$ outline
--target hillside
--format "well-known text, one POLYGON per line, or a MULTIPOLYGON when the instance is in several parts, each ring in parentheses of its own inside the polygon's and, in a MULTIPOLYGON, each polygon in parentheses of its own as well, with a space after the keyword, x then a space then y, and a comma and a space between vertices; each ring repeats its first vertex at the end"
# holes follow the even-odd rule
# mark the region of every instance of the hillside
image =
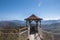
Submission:
MULTIPOLYGON (((25 21, 15 20, 11 20, 13 21, 0 21, 0 28, 15 28, 19 26, 25 26, 26 22, 25 24, 25 21)), ((47 21, 43 20, 42 23, 42 28, 60 28, 60 20, 45 20, 47 21)), ((33 24, 34 24, 34 23, 33 22, 33 24)))

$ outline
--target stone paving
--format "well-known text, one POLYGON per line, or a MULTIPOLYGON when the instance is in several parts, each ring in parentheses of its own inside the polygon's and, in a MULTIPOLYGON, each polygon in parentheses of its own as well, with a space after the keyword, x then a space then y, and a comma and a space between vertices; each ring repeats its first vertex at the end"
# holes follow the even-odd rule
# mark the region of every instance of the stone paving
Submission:
MULTIPOLYGON (((34 37, 34 34, 31 34, 29 38, 31 39, 29 40, 34 40, 34 37)), ((35 39, 36 40, 41 40, 38 35, 37 33, 36 36, 37 34, 37 39, 35 39)))

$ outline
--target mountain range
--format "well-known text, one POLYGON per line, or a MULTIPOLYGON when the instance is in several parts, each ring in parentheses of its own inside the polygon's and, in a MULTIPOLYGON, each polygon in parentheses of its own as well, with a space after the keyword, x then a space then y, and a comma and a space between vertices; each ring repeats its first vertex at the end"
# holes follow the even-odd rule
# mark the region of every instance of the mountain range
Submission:
MULTIPOLYGON (((25 26, 26 25, 25 21, 17 20, 13 20, 9 21, 0 21, 0 29, 5 28, 15 28, 19 26, 25 26)), ((41 24, 43 25, 40 27, 48 29, 49 27, 49 29, 53 29, 60 28, 60 20, 42 20, 41 24)))

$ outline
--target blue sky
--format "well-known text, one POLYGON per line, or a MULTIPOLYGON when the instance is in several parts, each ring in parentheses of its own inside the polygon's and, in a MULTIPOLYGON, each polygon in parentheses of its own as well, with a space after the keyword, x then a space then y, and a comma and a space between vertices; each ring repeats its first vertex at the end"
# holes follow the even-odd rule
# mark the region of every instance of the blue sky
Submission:
POLYGON ((45 20, 53 20, 60 19, 60 0, 0 0, 0 20, 23 20, 27 17, 33 14, 37 15, 39 17, 43 18, 45 20))

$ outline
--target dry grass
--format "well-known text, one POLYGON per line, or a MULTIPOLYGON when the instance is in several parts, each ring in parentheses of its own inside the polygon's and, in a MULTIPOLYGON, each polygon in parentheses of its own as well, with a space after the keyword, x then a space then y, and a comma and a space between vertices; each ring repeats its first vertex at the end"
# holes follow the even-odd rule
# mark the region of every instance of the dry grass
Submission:
POLYGON ((18 34, 12 34, 2 33, 4 34, 0 34, 0 40, 18 40, 18 36, 19 38, 18 34))

